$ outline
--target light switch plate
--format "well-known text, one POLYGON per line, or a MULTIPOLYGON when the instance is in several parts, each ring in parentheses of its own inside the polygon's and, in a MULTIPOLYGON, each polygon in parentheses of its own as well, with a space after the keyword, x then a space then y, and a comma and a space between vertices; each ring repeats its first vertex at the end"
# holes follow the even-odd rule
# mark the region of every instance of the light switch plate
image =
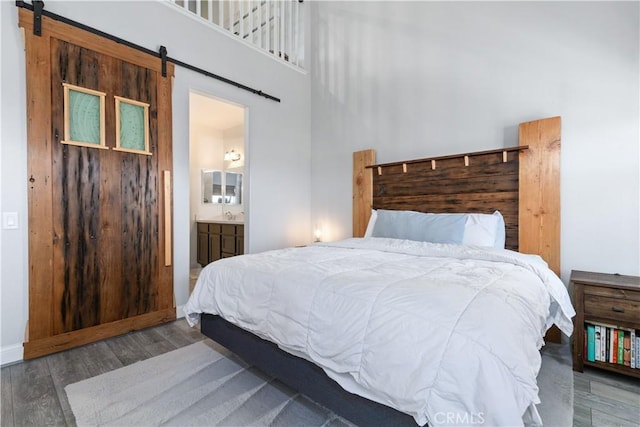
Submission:
POLYGON ((3 212, 2 216, 3 218, 3 229, 18 229, 19 227, 18 213, 16 212, 3 212))

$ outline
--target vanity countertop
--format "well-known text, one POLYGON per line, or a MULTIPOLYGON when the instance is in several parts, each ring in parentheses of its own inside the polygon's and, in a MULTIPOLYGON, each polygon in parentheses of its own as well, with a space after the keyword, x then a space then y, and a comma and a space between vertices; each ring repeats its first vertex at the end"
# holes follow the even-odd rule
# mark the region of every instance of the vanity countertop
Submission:
POLYGON ((209 223, 226 224, 239 225, 243 225, 245 221, 241 219, 237 219, 229 220, 225 218, 215 218, 213 219, 197 219, 196 222, 201 223, 209 223))

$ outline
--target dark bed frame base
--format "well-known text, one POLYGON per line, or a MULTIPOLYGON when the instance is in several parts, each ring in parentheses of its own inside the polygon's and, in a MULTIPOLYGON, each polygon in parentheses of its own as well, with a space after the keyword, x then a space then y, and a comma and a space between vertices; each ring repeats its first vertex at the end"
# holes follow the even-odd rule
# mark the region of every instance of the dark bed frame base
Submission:
POLYGON ((411 416, 384 405, 369 400, 346 391, 333 380, 328 377, 322 369, 307 360, 294 356, 279 349, 276 345, 238 327, 216 315, 202 314, 201 321, 201 330, 203 334, 227 348, 245 361, 307 396, 311 399, 359 426, 417 426, 416 422, 411 416))

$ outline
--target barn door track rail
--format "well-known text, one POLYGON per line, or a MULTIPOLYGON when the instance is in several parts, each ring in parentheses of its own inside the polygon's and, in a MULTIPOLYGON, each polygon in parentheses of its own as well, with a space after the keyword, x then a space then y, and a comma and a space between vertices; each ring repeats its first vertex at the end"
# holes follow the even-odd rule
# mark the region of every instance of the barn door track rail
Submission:
POLYGON ((31 5, 21 0, 15 0, 16 7, 22 8, 33 11, 34 15, 34 35, 40 36, 42 17, 45 16, 49 18, 81 29, 116 42, 129 47, 159 58, 162 62, 163 77, 166 77, 166 62, 169 61, 180 67, 186 68, 235 87, 276 102, 281 102, 281 99, 264 92, 216 74, 195 66, 171 57, 167 56, 167 50, 165 46, 161 46, 158 52, 151 50, 118 37, 69 19, 48 11, 44 9, 44 2, 39 0, 34 0, 31 5))

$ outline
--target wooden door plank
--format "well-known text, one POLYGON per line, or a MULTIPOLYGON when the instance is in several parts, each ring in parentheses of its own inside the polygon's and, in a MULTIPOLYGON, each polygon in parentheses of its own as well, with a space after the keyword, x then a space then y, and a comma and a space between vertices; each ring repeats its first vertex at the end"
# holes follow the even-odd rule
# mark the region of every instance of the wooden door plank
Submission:
POLYGON ((48 354, 72 348, 130 332, 159 324, 168 322, 176 319, 176 313, 174 308, 170 308, 163 310, 155 311, 151 313, 130 317, 114 322, 99 325, 36 340, 32 340, 24 344, 24 359, 28 360, 48 354))
POLYGON ((156 294, 153 288, 156 286, 158 255, 155 241, 157 234, 158 221, 157 214, 157 200, 158 194, 157 175, 150 170, 153 169, 150 164, 153 160, 148 156, 141 156, 133 153, 119 152, 122 164, 122 238, 123 267, 122 271, 123 289, 124 298, 121 302, 126 317, 134 316, 153 311, 155 307, 156 294))
MULTIPOLYGON (((100 269, 100 323, 105 324, 125 318, 127 313, 123 308, 122 302, 124 298, 124 285, 122 277, 123 265, 122 233, 123 229, 121 213, 123 209, 121 194, 122 179, 120 153, 109 149, 103 156, 103 160, 100 164, 100 198, 99 211, 104 213, 100 218, 100 231, 101 244, 109 250, 103 250, 99 255, 100 269)), ((101 81, 105 82, 103 87, 109 101, 105 121, 108 128, 106 134, 106 145, 111 148, 116 147, 115 123, 116 117, 114 95, 121 95, 117 89, 120 85, 122 77, 119 71, 120 61, 110 57, 104 57, 100 67, 101 81)))
MULTIPOLYGON (((68 67, 76 68, 77 64, 75 58, 69 58, 68 45, 52 38, 51 43, 51 66, 50 73, 47 78, 51 81, 51 117, 53 137, 53 144, 50 152, 52 167, 52 199, 57 201, 51 215, 53 232, 56 237, 53 247, 53 278, 51 286, 53 292, 52 329, 51 336, 73 330, 71 313, 76 309, 75 305, 77 301, 71 294, 69 279, 65 281, 65 274, 68 270, 65 261, 65 254, 67 247, 71 245, 65 232, 64 215, 59 214, 65 211, 64 207, 68 202, 68 187, 63 191, 59 183, 66 182, 66 176, 61 176, 62 165, 67 162, 69 146, 59 143, 66 138, 65 131, 63 102, 64 98, 62 86, 63 76, 67 74, 68 67), (54 82, 61 82, 55 86, 54 82)), ((78 85, 75 73, 67 83, 78 85)))
MULTIPOLYGON (((161 224, 165 224, 167 220, 166 215, 173 219, 173 172, 172 127, 172 84, 175 68, 172 63, 167 63, 167 77, 158 76, 157 83, 158 92, 157 101, 158 126, 157 130, 158 146, 157 150, 158 168, 160 173, 167 171, 171 172, 169 185, 170 189, 168 194, 169 200, 165 200, 166 196, 163 191, 160 195, 159 206, 164 206, 168 202, 169 209, 160 211, 161 224)), ((171 222, 159 232, 158 245, 158 253, 163 255, 163 260, 159 263, 158 278, 158 308, 163 309, 175 306, 173 283, 173 228, 171 222), (167 247, 171 250, 166 254, 167 247), (170 259, 166 259, 167 255, 170 259)))
POLYGON ((157 133, 157 92, 156 85, 157 73, 120 60, 118 72, 122 81, 117 90, 119 96, 149 104, 149 148, 151 156, 120 152, 121 175, 122 221, 123 283, 125 312, 127 316, 134 316, 155 311, 157 307, 157 288, 159 256, 157 244, 159 233, 159 200, 161 189, 159 180, 157 152, 158 148, 157 133))
MULTIPOLYGON (((51 284, 53 280, 53 242, 59 238, 53 235, 52 229, 53 205, 52 195, 51 130, 51 82, 49 74, 51 66, 50 59, 50 38, 46 33, 39 37, 27 28, 25 32, 26 58, 26 85, 27 121, 28 193, 29 276, 29 318, 27 339, 38 339, 52 335, 53 329, 53 297, 51 284)), ((22 18, 20 25, 25 28, 22 18)), ((20 17, 24 15, 21 8, 20 17)))
POLYGON ((63 97, 62 82, 104 92, 104 85, 99 79, 100 57, 95 52, 64 42, 53 39, 51 45, 52 65, 51 69, 52 93, 52 121, 54 136, 52 151, 53 169, 52 173, 54 209, 53 218, 54 233, 60 238, 54 247, 54 328, 53 333, 57 334, 96 325, 100 320, 100 268, 99 255, 102 251, 99 226, 101 216, 107 213, 100 210, 100 169, 101 159, 108 154, 106 150, 62 144, 64 124, 63 97))

